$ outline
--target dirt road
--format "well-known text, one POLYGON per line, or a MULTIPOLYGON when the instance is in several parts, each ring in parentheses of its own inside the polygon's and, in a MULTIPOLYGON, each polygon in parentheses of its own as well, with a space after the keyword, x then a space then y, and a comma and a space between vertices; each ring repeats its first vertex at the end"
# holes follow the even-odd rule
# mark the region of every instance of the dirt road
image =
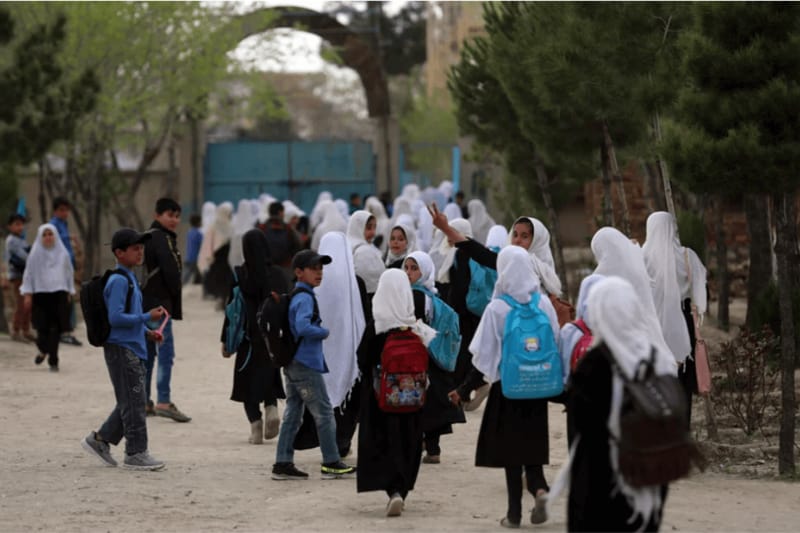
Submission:
MULTIPOLYGON (((481 412, 470 413, 467 425, 456 426, 456 433, 443 438, 443 462, 439 465, 423 465, 416 490, 410 494, 403 518, 386 519, 384 493, 356 494, 354 480, 320 481, 318 450, 297 453, 296 463, 313 475, 307 482, 274 482, 269 475, 275 452, 275 440, 259 447, 247 444, 249 427, 241 405, 229 401, 233 361, 220 358, 218 339, 222 316, 191 287, 185 296, 186 320, 176 324, 177 356, 173 379, 173 399, 194 421, 182 425, 163 418, 148 418, 151 453, 167 462, 167 470, 155 473, 138 473, 103 467, 81 449, 78 441, 102 422, 113 406, 113 394, 100 350, 86 345, 82 348, 62 347, 60 374, 32 364, 36 348, 0 339, 0 531, 274 531, 289 530, 312 531, 483 531, 499 529, 498 522, 505 512, 506 496, 502 471, 473 467, 474 448, 481 412)), ((672 486, 662 531, 796 531, 800 526, 800 484, 703 474, 672 486)), ((550 482, 565 458, 566 436, 563 416, 554 404, 550 410, 551 465, 545 469, 550 482)), ((553 504, 550 522, 535 528, 542 531, 565 530, 565 499, 553 504)), ((122 449, 115 448, 115 457, 121 457, 122 449)))

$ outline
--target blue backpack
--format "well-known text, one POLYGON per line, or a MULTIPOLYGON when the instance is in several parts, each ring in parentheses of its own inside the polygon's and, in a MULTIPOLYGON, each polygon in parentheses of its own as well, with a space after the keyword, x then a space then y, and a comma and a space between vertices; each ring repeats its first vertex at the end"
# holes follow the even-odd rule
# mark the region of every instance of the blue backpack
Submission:
POLYGON ((479 264, 470 258, 469 264, 471 277, 466 299, 466 308, 475 315, 480 317, 491 300, 498 275, 496 270, 479 264))
POLYGON ((226 304, 225 311, 225 315, 227 319, 227 324, 225 332, 225 337, 224 348, 227 353, 235 353, 238 349, 245 337, 246 333, 246 315, 244 298, 241 292, 236 274, 234 272, 234 286, 232 290, 232 299, 226 304))
POLYGON ((500 296, 511 308, 506 318, 503 336, 500 375, 502 392, 505 397, 511 399, 537 399, 548 398, 559 395, 563 389, 562 363, 550 322, 546 314, 538 307, 540 296, 538 292, 533 294, 529 304, 520 304, 508 295, 500 296))
POLYGON ((461 338, 458 314, 440 298, 422 285, 414 284, 412 288, 421 291, 432 299, 434 317, 430 326, 437 331, 437 335, 428 346, 428 350, 432 359, 444 370, 451 372, 455 370, 461 344, 461 338))

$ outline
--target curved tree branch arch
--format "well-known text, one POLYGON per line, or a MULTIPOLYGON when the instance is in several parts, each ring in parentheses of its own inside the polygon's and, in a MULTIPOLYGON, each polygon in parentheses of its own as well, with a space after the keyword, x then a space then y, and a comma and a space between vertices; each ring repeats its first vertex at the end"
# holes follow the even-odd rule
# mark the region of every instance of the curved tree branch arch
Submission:
POLYGON ((251 36, 276 28, 291 28, 315 34, 336 47, 345 65, 355 70, 358 74, 365 91, 369 116, 373 118, 390 116, 390 104, 387 78, 379 58, 368 42, 348 27, 342 24, 329 14, 303 8, 290 6, 281 6, 260 9, 237 17, 236 22, 239 26, 237 38, 237 43, 251 36))

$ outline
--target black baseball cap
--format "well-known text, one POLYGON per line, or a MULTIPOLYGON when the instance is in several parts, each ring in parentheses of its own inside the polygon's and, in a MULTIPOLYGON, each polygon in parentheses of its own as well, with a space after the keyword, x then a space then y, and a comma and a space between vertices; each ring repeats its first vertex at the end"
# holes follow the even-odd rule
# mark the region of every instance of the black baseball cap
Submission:
POLYGON ((121 228, 114 233, 112 237, 111 246, 112 252, 118 249, 123 250, 127 249, 129 246, 142 243, 152 238, 152 234, 147 232, 140 233, 130 228, 121 228))
POLYGON ((312 267, 318 265, 326 265, 332 263, 332 258, 327 255, 321 255, 312 250, 304 250, 297 253, 292 260, 292 269, 298 268, 302 269, 312 267))

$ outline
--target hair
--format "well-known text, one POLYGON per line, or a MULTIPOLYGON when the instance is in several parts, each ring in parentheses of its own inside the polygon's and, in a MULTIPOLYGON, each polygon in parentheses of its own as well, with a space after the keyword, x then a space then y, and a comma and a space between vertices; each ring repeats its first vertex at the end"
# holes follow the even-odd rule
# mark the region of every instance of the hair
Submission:
POLYGON ((180 204, 173 199, 164 197, 157 200, 155 206, 155 211, 158 216, 168 211, 176 212, 177 213, 181 213, 181 209, 180 204))
POLYGON ((462 199, 465 197, 464 192, 459 190, 459 191, 456 192, 455 197, 455 198, 460 199, 458 198, 462 199))
POLYGON ((281 201, 275 201, 269 204, 268 212, 270 217, 275 217, 280 216, 283 211, 284 213, 284 207, 281 201))
POLYGON ((72 206, 71 202, 62 196, 58 196, 53 199, 52 204, 52 208, 54 212, 61 207, 65 206, 70 209, 72 206))
POLYGON ((526 217, 521 217, 514 221, 512 228, 518 224, 523 224, 530 228, 531 234, 533 235, 535 231, 535 229, 531 220, 526 217))
POLYGON ((195 227, 200 227, 202 223, 202 218, 200 214, 195 213, 190 216, 190 217, 189 221, 191 226, 197 228, 195 227))
POLYGON ((361 196, 358 192, 354 192, 350 194, 350 200, 351 202, 356 199, 360 198, 361 196))
POLYGON ((308 216, 304 215, 299 218, 299 219, 296 225, 295 230, 302 234, 307 234, 309 230, 310 220, 308 216))
POLYGON ((17 221, 21 221, 23 224, 27 221, 25 217, 22 215, 18 213, 14 213, 9 216, 7 220, 7 224, 10 225, 17 221))

